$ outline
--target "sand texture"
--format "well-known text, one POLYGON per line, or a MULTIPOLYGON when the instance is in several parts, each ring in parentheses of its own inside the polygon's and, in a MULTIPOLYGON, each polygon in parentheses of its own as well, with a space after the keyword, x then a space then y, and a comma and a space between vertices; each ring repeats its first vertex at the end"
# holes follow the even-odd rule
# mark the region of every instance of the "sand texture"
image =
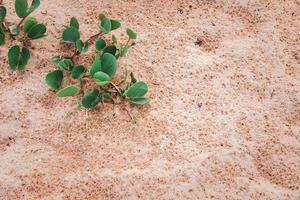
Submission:
MULTIPOLYGON (((192 199, 261 199, 300 200, 300 2, 296 0, 193 0, 189 1, 179 0, 43 0, 40 8, 33 15, 47 25, 49 37, 33 42, 32 58, 24 73, 14 72, 8 69, 6 54, 10 42, 0 48, 0 200, 46 200, 161 199, 175 200, 192 199), (62 31, 73 15, 80 20, 82 38, 87 38, 97 31, 97 15, 104 10, 110 17, 122 20, 124 30, 128 25, 138 32, 136 44, 127 57, 121 60, 116 80, 120 80, 125 66, 131 71, 135 71, 137 78, 148 82, 150 89, 148 95, 151 99, 151 105, 139 108, 131 106, 131 111, 137 118, 137 125, 132 124, 125 110, 120 106, 116 106, 115 113, 110 103, 94 111, 76 110, 76 98, 59 98, 45 86, 44 76, 56 67, 49 61, 52 56, 68 54, 68 50, 60 44, 62 31)), ((14 0, 3 0, 10 10, 8 21, 18 20, 12 13, 14 0)), ((84 61, 87 67, 91 64, 92 49, 84 61)), ((122 40, 126 40, 126 36, 117 31, 122 40)))

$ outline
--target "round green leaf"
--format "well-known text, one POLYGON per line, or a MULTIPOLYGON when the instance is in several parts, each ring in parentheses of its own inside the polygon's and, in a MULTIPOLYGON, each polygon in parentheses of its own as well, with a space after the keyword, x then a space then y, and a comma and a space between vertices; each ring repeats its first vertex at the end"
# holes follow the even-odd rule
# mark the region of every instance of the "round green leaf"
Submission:
POLYGON ((106 44, 105 40, 101 39, 100 39, 96 41, 95 46, 98 51, 101 51, 104 47, 105 49, 106 44))
POLYGON ((117 50, 116 46, 114 45, 110 45, 106 46, 103 50, 103 54, 108 53, 113 54, 111 55, 115 55, 117 50))
POLYGON ((142 97, 148 92, 148 87, 146 83, 142 81, 139 81, 137 82, 132 85, 125 91, 125 95, 131 99, 135 98, 142 97))
POLYGON ((132 30, 133 29, 127 28, 126 33, 127 31, 127 35, 128 35, 130 39, 136 39, 137 38, 137 34, 132 30))
POLYGON ((71 72, 72 77, 76 79, 79 79, 83 77, 85 73, 86 69, 85 70, 84 66, 80 65, 76 65, 76 67, 75 65, 71 72))
POLYGON ((79 24, 78 20, 74 17, 72 17, 70 21, 70 26, 75 28, 79 30, 79 24))
POLYGON ((29 9, 27 13, 27 15, 28 15, 38 8, 40 5, 40 0, 33 0, 29 9))
POLYGON ((58 90, 61 86, 63 81, 63 72, 60 70, 56 70, 54 71, 53 71, 47 74, 46 79, 45 79, 47 84, 50 88, 54 90, 58 90))
POLYGON ((121 24, 120 21, 116 20, 110 20, 111 22, 111 30, 114 30, 119 28, 120 26, 121 28, 121 24))
POLYGON ((74 96, 75 95, 79 93, 81 89, 80 87, 74 85, 70 85, 72 86, 69 86, 59 90, 57 93, 57 96, 62 97, 74 96))
POLYGON ((16 13, 19 18, 23 18, 26 17, 28 8, 28 4, 27 0, 15 0, 15 9, 16 13))
POLYGON ((16 46, 11 47, 8 52, 8 59, 9 65, 12 70, 15 70, 18 65, 19 61, 20 53, 20 47, 18 45, 14 45, 16 46))
POLYGON ((109 53, 104 53, 106 54, 103 54, 101 61, 101 71, 106 73, 107 74, 111 77, 113 77, 115 75, 117 68, 117 62, 115 56, 113 56, 113 55, 109 53))
POLYGON ((5 7, 4 6, 0 6, 0 22, 1 22, 5 19, 6 15, 6 11, 7 12, 5 7))
POLYGON ((101 70, 101 60, 99 56, 96 56, 94 59, 90 72, 91 76, 92 76, 97 72, 101 70))
POLYGON ((45 26, 46 25, 41 24, 37 24, 35 25, 28 31, 27 36, 32 39, 38 39, 43 37, 46 36, 45 34, 47 30, 45 26))
POLYGON ((19 70, 24 70, 26 65, 27 65, 28 61, 30 58, 30 53, 28 49, 24 47, 23 46, 19 60, 18 67, 19 70))
POLYGON ((3 45, 5 42, 5 32, 3 30, 1 26, 0 27, 0 45, 3 45))
POLYGON ((73 27, 68 27, 70 28, 65 29, 63 33, 63 41, 67 43, 74 43, 78 40, 80 39, 80 35, 77 29, 73 27))
POLYGON ((98 72, 94 74, 93 78, 96 82, 98 85, 103 86, 109 83, 110 83, 111 79, 109 75, 103 72, 98 72))
POLYGON ((93 91, 89 93, 86 93, 83 98, 82 101, 82 105, 86 108, 92 109, 96 107, 99 103, 101 101, 101 97, 98 90, 97 89, 93 89, 93 91))
POLYGON ((148 98, 144 97, 137 97, 139 98, 134 98, 130 99, 131 102, 137 105, 144 105, 149 103, 150 101, 148 98))
POLYGON ((102 19, 99 27, 102 32, 106 34, 110 32, 111 30, 111 23, 110 19, 106 18, 102 19))
POLYGON ((35 18, 31 17, 30 17, 26 19, 24 23, 23 30, 24 28, 24 32, 28 33, 31 28, 37 24, 37 22, 35 18))

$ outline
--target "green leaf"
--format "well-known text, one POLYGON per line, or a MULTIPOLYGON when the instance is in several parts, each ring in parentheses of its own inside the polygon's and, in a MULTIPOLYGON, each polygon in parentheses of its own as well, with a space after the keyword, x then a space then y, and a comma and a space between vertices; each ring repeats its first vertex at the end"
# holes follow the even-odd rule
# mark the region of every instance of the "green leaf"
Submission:
POLYGON ((149 103, 150 102, 149 98, 143 97, 137 97, 139 98, 134 98, 130 99, 131 102, 137 105, 144 105, 149 103))
POLYGON ((79 93, 81 89, 80 87, 74 85, 70 85, 72 86, 69 86, 59 90, 57 93, 57 96, 62 97, 74 96, 75 95, 79 93))
POLYGON ((106 18, 105 14, 104 13, 100 13, 99 15, 99 19, 102 21, 105 17, 106 18))
POLYGON ((139 81, 137 82, 132 85, 125 91, 125 95, 131 99, 134 98, 143 97, 148 91, 148 87, 146 83, 142 81, 139 81))
POLYGON ((72 17, 70 21, 70 27, 73 27, 79 30, 79 24, 78 20, 74 17, 72 17))
POLYGON ((92 109, 96 107, 99 103, 101 101, 101 97, 99 93, 99 90, 95 89, 93 89, 93 91, 89 93, 86 93, 83 98, 82 101, 82 105, 86 108, 92 109))
POLYGON ((23 69, 24 71, 26 64, 27 66, 28 61, 30 58, 30 53, 28 49, 24 47, 23 47, 21 52, 20 59, 19 57, 18 69, 22 71, 23 69))
POLYGON ((76 79, 79 79, 83 77, 85 73, 86 69, 85 70, 84 66, 80 65, 76 65, 76 67, 75 65, 71 72, 72 77, 76 79))
POLYGON ((132 30, 133 29, 127 28, 126 33, 127 31, 127 35, 128 35, 130 39, 136 39, 137 38, 137 34, 132 30))
POLYGON ((6 15, 6 11, 7 12, 5 7, 4 6, 0 6, 0 22, 1 22, 5 19, 6 15))
POLYGON ((59 63, 63 58, 64 57, 58 56, 54 56, 54 58, 53 56, 51 60, 53 64, 58 65, 59 63))
POLYGON ((58 67, 59 66, 61 70, 65 70, 70 71, 72 68, 74 64, 73 63, 71 59, 63 59, 58 63, 58 67))
POLYGON ((12 35, 15 36, 19 34, 20 32, 20 28, 17 24, 13 24, 9 26, 9 30, 12 35))
POLYGON ((120 57, 123 57, 127 55, 128 54, 128 50, 129 50, 131 46, 127 44, 123 47, 122 47, 119 53, 120 57))
POLYGON ((137 80, 132 72, 130 73, 131 81, 131 85, 137 82, 137 80))
POLYGON ((80 35, 77 29, 73 27, 68 27, 70 28, 65 29, 63 33, 63 41, 67 43, 74 43, 78 40, 80 39, 80 35))
POLYGON ((103 54, 108 53, 113 54, 111 55, 115 55, 117 50, 116 46, 114 45, 110 45, 106 46, 103 50, 103 54))
POLYGON ((102 19, 100 24, 99 27, 101 31, 105 34, 108 34, 111 30, 111 23, 110 19, 106 18, 105 18, 103 19, 102 19))
POLYGON ((27 36, 32 39, 35 40, 33 39, 38 39, 46 36, 46 34, 45 34, 47 30, 45 26, 46 25, 41 24, 37 24, 35 25, 28 31, 27 36))
POLYGON ((3 45, 5 42, 5 33, 0 24, 0 45, 3 45))
POLYGON ((101 60, 99 56, 95 56, 92 66, 90 72, 90 73, 92 77, 95 73, 100 71, 101 69, 101 60))
POLYGON ((105 49, 106 44, 105 40, 101 39, 97 40, 95 44, 96 50, 101 51, 104 47, 105 49))
POLYGON ((9 65, 12 70, 15 70, 17 67, 19 62, 20 52, 20 47, 18 45, 14 45, 16 46, 11 47, 8 52, 8 59, 9 65))
POLYGON ((113 44, 117 44, 118 43, 117 38, 115 35, 112 35, 112 38, 113 44))
POLYGON ((116 59, 113 55, 109 53, 104 53, 106 54, 103 54, 101 61, 101 71, 106 73, 107 74, 112 78, 115 74, 117 69, 117 63, 116 59))
POLYGON ((82 40, 77 40, 76 42, 76 46, 77 50, 81 53, 86 53, 88 50, 89 45, 88 42, 83 43, 82 40))
POLYGON ((24 70, 24 69, 27 64, 30 57, 30 53, 28 49, 24 47, 23 46, 22 51, 18 45, 14 45, 16 46, 11 47, 8 52, 8 58, 9 64, 11 69, 14 70, 18 67, 19 70, 24 70))
POLYGON ((50 88, 54 90, 58 90, 61 86, 63 81, 63 72, 60 70, 56 70, 54 71, 53 71, 47 74, 46 79, 45 79, 47 84, 50 88))
POLYGON ((101 72, 96 72, 93 77, 94 81, 95 80, 98 85, 103 86, 109 83, 110 83, 111 79, 109 75, 105 73, 100 71, 101 72))
POLYGON ((35 10, 40 6, 40 0, 33 0, 29 9, 27 12, 27 16, 35 10))
POLYGON ((25 33, 28 33, 29 31, 33 26, 37 25, 37 20, 35 18, 31 17, 30 17, 25 20, 23 28, 25 33))
POLYGON ((111 30, 114 30, 119 28, 120 26, 121 28, 121 24, 120 21, 116 20, 110 20, 111 22, 111 30))
POLYGON ((27 0, 15 0, 15 9, 16 13, 19 18, 23 18, 27 16, 28 7, 28 3, 27 0))

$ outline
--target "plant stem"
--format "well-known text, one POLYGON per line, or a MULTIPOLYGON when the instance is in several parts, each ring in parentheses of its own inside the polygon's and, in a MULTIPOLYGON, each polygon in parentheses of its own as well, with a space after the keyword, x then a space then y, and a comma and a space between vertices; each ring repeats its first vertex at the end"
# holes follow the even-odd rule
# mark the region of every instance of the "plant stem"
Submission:
POLYGON ((27 17, 26 15, 23 19, 22 17, 22 19, 18 24, 19 28, 23 22, 27 17))
POLYGON ((119 94, 121 97, 123 96, 121 92, 118 87, 119 86, 117 86, 113 83, 112 82, 110 83, 119 94))
POLYGON ((103 34, 101 31, 100 33, 98 33, 90 37, 86 42, 88 42, 88 43, 92 41, 92 40, 97 38, 104 35, 103 34))

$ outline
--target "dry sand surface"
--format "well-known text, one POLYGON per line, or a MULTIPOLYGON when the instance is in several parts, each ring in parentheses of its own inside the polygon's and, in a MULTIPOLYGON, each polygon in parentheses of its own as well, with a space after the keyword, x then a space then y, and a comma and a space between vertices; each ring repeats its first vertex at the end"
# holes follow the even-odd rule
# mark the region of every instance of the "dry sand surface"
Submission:
MULTIPOLYGON (((235 0, 231 1, 217 0, 172 1, 168 0, 105 0, 44 0, 39 10, 32 14, 48 25, 48 38, 34 42, 33 55, 25 73, 13 72, 8 69, 6 54, 8 46, 0 47, 0 199, 5 200, 34 199, 41 200, 144 199, 300 199, 300 2, 296 0, 235 0), (44 82, 45 75, 56 67, 49 61, 51 57, 66 52, 59 43, 63 29, 72 15, 80 19, 82 36, 86 38, 97 31, 97 17, 100 11, 106 12, 110 17, 120 19, 123 23, 123 28, 130 26, 138 32, 137 44, 127 57, 120 62, 119 80, 126 65, 130 71, 135 71, 138 78, 149 82, 151 104, 143 108, 131 107, 138 120, 136 125, 132 124, 122 107, 116 107, 115 116, 111 105, 92 111, 76 110, 76 98, 58 99, 47 87, 44 82)), ((13 11, 13 0, 3 0, 9 9, 13 11)), ((17 19, 10 12, 9 21, 17 19)), ((87 66, 92 61, 86 60, 87 66)))

